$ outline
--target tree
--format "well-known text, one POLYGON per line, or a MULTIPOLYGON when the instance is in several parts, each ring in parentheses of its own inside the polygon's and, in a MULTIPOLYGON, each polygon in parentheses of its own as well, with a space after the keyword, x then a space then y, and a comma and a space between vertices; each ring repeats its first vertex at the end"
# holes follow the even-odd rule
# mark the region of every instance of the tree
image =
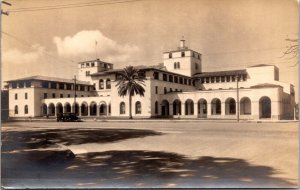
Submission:
POLYGON ((124 71, 118 74, 120 74, 120 78, 117 84, 116 85, 118 88, 118 95, 121 97, 129 96, 129 119, 132 119, 132 96, 136 95, 140 95, 142 97, 144 96, 145 90, 143 86, 145 86, 144 82, 145 78, 140 71, 136 69, 132 66, 128 66, 122 70, 124 71))
MULTIPOLYGON (((287 49, 283 52, 283 56, 281 57, 285 57, 290 60, 290 59, 297 58, 298 58, 298 39, 294 39, 288 38, 285 40, 290 43, 289 44, 286 48, 287 49)), ((298 63, 298 59, 297 59, 295 64, 292 66, 290 67, 295 67, 298 63)))

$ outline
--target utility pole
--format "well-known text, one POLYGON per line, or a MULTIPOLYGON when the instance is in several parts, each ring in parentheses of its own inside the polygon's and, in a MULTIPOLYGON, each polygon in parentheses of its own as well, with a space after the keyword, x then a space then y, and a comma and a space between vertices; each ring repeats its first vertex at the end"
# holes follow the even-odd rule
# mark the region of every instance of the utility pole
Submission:
POLYGON ((236 78, 237 92, 237 122, 239 122, 240 109, 239 106, 240 108, 239 103, 239 77, 237 73, 236 78))
MULTIPOLYGON (((74 111, 76 115, 76 75, 74 75, 74 80, 73 78, 74 82, 74 111)), ((78 111, 79 111, 79 110, 78 109, 78 111)))

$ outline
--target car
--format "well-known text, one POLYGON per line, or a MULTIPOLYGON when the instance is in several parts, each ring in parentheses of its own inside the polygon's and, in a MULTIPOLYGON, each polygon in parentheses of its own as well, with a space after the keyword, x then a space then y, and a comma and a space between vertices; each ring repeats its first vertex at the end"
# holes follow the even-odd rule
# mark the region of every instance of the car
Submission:
POLYGON ((57 122, 63 121, 64 122, 69 122, 74 121, 78 122, 83 121, 74 113, 61 113, 57 114, 57 122))

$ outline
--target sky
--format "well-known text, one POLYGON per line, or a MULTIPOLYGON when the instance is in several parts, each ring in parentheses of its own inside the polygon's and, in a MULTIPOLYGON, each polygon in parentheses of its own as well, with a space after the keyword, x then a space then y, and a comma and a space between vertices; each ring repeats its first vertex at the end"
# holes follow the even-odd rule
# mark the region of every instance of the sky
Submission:
POLYGON ((280 68, 280 80, 294 84, 298 92, 298 58, 291 55, 283 56, 283 52, 292 44, 285 39, 298 39, 298 1, 293 0, 143 0, 7 0, 12 6, 2 5, 2 9, 10 12, 9 16, 2 15, 2 47, 1 51, 2 63, 2 81, 35 75, 69 78, 73 77, 77 72, 77 63, 81 61, 92 60, 96 58, 113 63, 115 68, 122 68, 128 65, 155 65, 163 62, 162 53, 168 51, 176 49, 179 45, 179 41, 184 37, 188 47, 202 54, 202 65, 203 71, 213 71, 239 69, 259 64, 273 64, 280 68))

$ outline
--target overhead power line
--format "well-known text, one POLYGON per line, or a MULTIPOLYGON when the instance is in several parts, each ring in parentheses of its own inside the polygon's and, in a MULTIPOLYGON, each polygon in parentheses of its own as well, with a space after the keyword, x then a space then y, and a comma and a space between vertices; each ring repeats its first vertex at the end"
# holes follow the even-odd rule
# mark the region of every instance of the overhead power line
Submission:
POLYGON ((12 12, 24 12, 41 11, 51 10, 64 9, 77 8, 81 7, 98 6, 106 5, 119 4, 129 3, 141 1, 145 1, 143 0, 126 0, 124 1, 118 0, 116 1, 102 1, 101 3, 97 2, 83 3, 79 4, 70 4, 51 6, 31 7, 22 8, 16 9, 10 9, 7 11, 12 12))

